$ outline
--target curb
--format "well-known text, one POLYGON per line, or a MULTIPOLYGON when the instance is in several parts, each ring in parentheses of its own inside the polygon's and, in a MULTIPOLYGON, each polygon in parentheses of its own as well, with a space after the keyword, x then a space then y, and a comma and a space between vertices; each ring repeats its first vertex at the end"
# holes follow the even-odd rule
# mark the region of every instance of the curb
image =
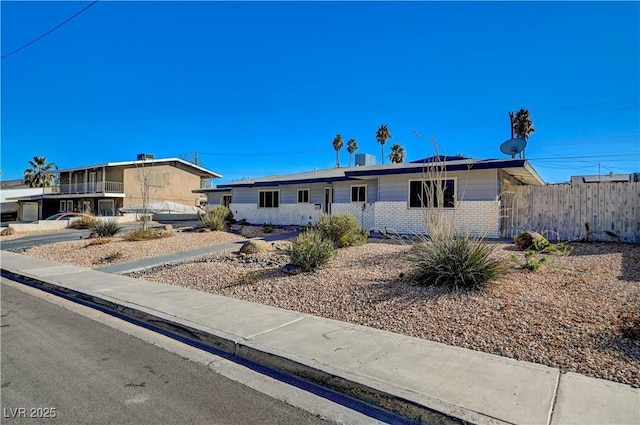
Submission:
POLYGON ((410 421, 421 424, 440 425, 449 425, 472 424, 477 420, 481 423, 505 424, 501 420, 493 418, 438 400, 432 400, 442 411, 422 405, 405 397, 383 390, 383 385, 370 378, 360 380, 356 377, 342 376, 325 370, 318 366, 291 359, 277 353, 265 351, 255 346, 249 341, 221 332, 217 333, 196 328, 180 321, 176 318, 162 317, 161 312, 152 313, 143 308, 114 302, 103 298, 67 288, 58 284, 25 275, 2 268, 0 275, 38 289, 51 293, 147 327, 155 331, 160 331, 171 337, 180 339, 225 355, 229 358, 236 358, 254 363, 339 394, 410 421))

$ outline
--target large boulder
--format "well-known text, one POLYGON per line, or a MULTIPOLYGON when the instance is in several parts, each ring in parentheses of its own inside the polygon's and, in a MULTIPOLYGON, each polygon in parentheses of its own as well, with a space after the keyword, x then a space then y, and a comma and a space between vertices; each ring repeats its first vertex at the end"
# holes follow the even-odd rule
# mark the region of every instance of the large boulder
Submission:
POLYGON ((255 254, 260 252, 264 252, 271 251, 273 248, 271 244, 263 240, 249 240, 243 244, 239 251, 242 254, 255 254))
POLYGON ((522 231, 515 239, 515 243, 521 250, 533 249, 537 251, 540 251, 550 245, 549 241, 540 234, 534 231, 522 231))

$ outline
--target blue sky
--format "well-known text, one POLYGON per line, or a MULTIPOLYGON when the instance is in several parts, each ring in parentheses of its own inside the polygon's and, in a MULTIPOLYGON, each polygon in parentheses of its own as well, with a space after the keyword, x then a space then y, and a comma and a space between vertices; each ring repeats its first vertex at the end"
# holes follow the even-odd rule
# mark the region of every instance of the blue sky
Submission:
MULTIPOLYGON (((391 144, 402 144, 410 161, 431 155, 431 145, 415 136, 414 130, 429 140, 434 136, 444 153, 479 158, 504 158, 498 146, 510 137, 508 112, 528 107, 537 131, 531 137, 525 154, 546 182, 566 182, 571 175, 640 172, 640 2, 115 2, 102 0, 49 35, 1 61, 1 158, 2 180, 19 179, 33 155, 44 156, 62 168, 135 159, 137 153, 151 153, 159 157, 185 157, 197 151, 203 165, 225 176, 217 184, 237 179, 334 167, 336 157, 331 143, 336 134, 359 141, 359 153, 381 154, 374 135, 380 124, 387 124, 393 136, 384 148, 387 155, 391 144)), ((91 2, 1 2, 1 50, 5 56, 69 18, 91 2)), ((350 158, 343 148, 340 162, 346 167, 350 158)))

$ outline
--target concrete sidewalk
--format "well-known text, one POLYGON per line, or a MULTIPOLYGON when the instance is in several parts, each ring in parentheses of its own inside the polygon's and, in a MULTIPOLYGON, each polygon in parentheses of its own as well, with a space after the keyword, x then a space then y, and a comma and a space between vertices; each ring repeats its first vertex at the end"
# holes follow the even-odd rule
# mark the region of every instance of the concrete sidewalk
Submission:
POLYGON ((0 254, 2 275, 22 281, 146 323, 227 353, 298 377, 422 423, 528 424, 640 424, 640 390, 621 384, 571 373, 561 373, 558 369, 446 345, 392 333, 173 286, 37 259, 2 250, 0 254))

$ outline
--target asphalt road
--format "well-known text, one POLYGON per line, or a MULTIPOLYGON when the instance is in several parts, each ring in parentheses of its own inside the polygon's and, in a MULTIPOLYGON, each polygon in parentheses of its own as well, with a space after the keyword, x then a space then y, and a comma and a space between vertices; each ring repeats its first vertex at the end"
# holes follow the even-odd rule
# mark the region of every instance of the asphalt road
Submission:
POLYGON ((2 410, 0 419, 3 424, 231 424, 289 424, 304 425, 329 423, 309 413, 272 398, 215 372, 204 364, 187 359, 58 305, 9 286, 3 277, 1 288, 1 400, 2 410))

